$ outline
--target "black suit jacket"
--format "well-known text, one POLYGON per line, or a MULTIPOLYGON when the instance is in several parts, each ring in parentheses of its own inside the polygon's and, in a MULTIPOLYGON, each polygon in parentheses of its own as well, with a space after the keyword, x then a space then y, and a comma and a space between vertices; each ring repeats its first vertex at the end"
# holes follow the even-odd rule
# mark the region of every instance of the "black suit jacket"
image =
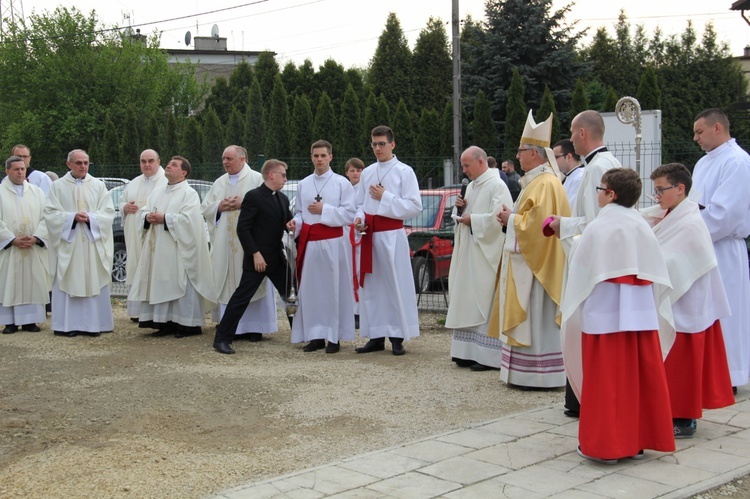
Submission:
POLYGON ((247 192, 243 200, 237 226, 237 234, 244 251, 243 270, 249 270, 254 269, 253 253, 259 250, 270 268, 285 260, 283 253, 282 236, 286 228, 286 224, 292 218, 289 207, 289 201, 286 195, 281 192, 274 192, 264 184, 247 192))

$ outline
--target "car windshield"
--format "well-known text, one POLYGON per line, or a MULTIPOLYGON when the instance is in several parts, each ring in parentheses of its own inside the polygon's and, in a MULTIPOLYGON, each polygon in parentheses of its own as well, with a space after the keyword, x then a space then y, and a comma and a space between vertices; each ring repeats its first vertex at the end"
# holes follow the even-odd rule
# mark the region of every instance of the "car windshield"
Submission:
POLYGON ((428 194, 422 193, 421 196, 422 208, 422 212, 416 216, 404 221, 404 226, 414 228, 433 228, 435 224, 440 206, 442 195, 438 194, 428 194))
POLYGON ((119 203, 125 186, 119 186, 110 190, 109 192, 112 199, 115 211, 119 211, 119 203))

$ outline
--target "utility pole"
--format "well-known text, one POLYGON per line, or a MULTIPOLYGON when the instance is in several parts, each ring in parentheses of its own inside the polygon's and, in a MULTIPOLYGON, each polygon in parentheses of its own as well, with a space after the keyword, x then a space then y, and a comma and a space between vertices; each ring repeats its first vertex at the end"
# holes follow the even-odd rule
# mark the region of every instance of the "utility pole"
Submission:
POLYGON ((6 28, 6 22, 17 23, 23 23, 24 19, 23 6, 22 0, 0 0, 0 40, 4 39, 6 28))
POLYGON ((453 84, 453 159, 453 182, 458 184, 460 168, 460 157, 462 148, 461 93, 461 70, 460 47, 460 30, 459 7, 459 0, 452 0, 452 34, 453 84))

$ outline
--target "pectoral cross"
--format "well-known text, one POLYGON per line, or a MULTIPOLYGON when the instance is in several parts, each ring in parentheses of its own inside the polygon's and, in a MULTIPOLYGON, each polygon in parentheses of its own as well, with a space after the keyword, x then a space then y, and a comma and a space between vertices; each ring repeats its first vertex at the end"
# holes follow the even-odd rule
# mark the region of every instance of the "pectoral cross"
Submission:
POLYGON ((318 202, 322 201, 322 199, 320 195, 319 194, 314 198, 316 202, 318 202))

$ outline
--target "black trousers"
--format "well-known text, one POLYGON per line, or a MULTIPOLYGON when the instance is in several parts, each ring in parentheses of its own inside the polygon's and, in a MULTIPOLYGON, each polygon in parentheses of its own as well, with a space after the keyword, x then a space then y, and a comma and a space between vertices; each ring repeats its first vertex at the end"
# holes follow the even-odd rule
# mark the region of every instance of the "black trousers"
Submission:
POLYGON ((225 311, 216 332, 214 343, 225 342, 231 343, 235 335, 237 327, 250 301, 266 276, 285 300, 288 296, 292 281, 292 273, 287 268, 286 260, 282 260, 277 263, 268 264, 265 272, 258 272, 253 269, 243 270, 240 283, 227 304, 225 311))
POLYGON ((571 411, 580 412, 580 404, 572 389, 572 388, 568 380, 566 379, 565 405, 565 408, 571 411))

